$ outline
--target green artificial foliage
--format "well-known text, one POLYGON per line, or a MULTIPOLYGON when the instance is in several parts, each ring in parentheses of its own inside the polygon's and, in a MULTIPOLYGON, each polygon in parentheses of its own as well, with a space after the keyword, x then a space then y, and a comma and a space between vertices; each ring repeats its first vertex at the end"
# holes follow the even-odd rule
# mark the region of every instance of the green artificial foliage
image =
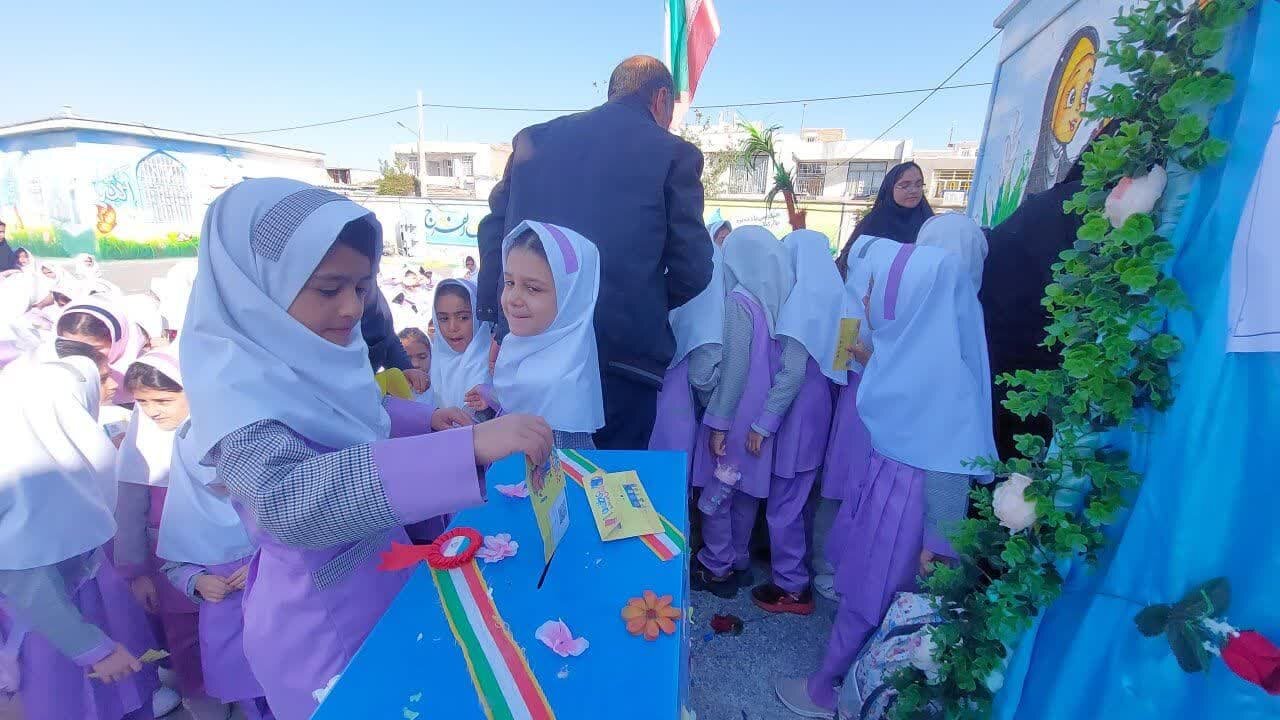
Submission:
MULTIPOLYGON (((1037 505, 1036 523, 1014 534, 999 524, 992 507, 992 490, 973 490, 975 517, 961 522, 951 537, 960 559, 953 567, 936 564, 922 583, 924 591, 937 597, 946 622, 932 630, 938 672, 932 682, 917 668, 898 672, 891 681, 900 694, 891 714, 898 720, 920 720, 940 711, 945 718, 988 718, 1010 649, 1063 590, 1058 564, 1076 559, 1095 562, 1108 543, 1103 529, 1121 514, 1143 478, 1131 469, 1126 454, 1098 447, 1097 438, 1107 431, 1133 423, 1138 410, 1164 411, 1172 403, 1174 390, 1169 364, 1183 348, 1177 336, 1159 331, 1168 312, 1187 308, 1186 297, 1164 268, 1175 252, 1169 241, 1158 234, 1156 213, 1135 215, 1115 229, 1103 213, 1106 196, 1122 178, 1144 176, 1155 164, 1195 172, 1226 157, 1227 141, 1210 136, 1208 120, 1214 108, 1232 97, 1234 79, 1207 64, 1256 0, 1215 0, 1202 7, 1177 0, 1149 0, 1116 17, 1117 37, 1102 56, 1127 76, 1128 80, 1105 88, 1091 100, 1090 117, 1119 122, 1115 134, 1097 139, 1084 155, 1083 187, 1063 208, 1084 218, 1075 247, 1061 253, 1042 303, 1051 315, 1043 344, 1062 354, 1059 368, 1001 376, 997 381, 1011 389, 1003 406, 1020 416, 1045 415, 1053 422, 1056 451, 1050 452, 1041 438, 1026 435, 1018 437, 1019 456, 1002 463, 979 463, 999 476, 1021 472, 1034 480, 1023 496, 1037 505)), ((1148 607, 1134 619, 1139 632, 1151 636, 1164 634, 1183 669, 1198 670, 1208 665, 1199 618, 1220 614, 1230 597, 1224 582, 1210 581, 1177 604, 1148 607)))

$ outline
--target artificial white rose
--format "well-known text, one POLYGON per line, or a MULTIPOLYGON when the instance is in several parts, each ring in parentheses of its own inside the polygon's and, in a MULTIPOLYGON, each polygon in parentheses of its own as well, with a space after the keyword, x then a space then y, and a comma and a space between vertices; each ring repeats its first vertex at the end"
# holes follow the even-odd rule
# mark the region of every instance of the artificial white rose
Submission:
POLYGON ((1131 215, 1150 213, 1163 193, 1167 182, 1167 174, 1162 166, 1156 165, 1144 176, 1136 178, 1123 177, 1108 195, 1104 204, 1104 213, 1114 228, 1120 228, 1131 215))
POLYGON ((996 693, 1003 687, 1005 680, 1003 673, 999 669, 991 672, 986 679, 985 683, 989 691, 996 693))
POLYGON ((993 510, 1001 525, 1009 529, 1011 533, 1016 533, 1034 524, 1037 517, 1035 504, 1025 499, 1025 491, 1032 482, 1030 477, 1014 472, 994 490, 993 497, 993 510))
POLYGON ((922 628, 919 644, 913 648, 910 658, 910 664, 925 673, 928 682, 935 683, 938 679, 939 666, 934 657, 936 646, 932 638, 932 627, 922 628))

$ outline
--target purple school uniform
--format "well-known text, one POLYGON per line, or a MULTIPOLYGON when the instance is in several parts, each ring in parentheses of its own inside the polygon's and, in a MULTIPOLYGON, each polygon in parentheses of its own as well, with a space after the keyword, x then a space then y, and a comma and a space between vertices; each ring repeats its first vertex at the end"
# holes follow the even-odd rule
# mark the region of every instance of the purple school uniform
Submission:
POLYGON ((694 487, 706 487, 713 484, 717 459, 711 456, 708 444, 712 428, 727 431, 726 454, 719 462, 736 468, 742 474, 729 501, 722 503, 714 515, 704 516, 702 530, 705 547, 697 553, 699 561, 716 576, 723 576, 735 569, 745 569, 749 564, 748 544, 754 524, 758 500, 770 496, 775 439, 773 434, 763 440, 759 456, 751 455, 746 449, 746 440, 752 424, 763 415, 773 377, 781 368, 781 343, 769 336, 763 309, 755 299, 743 293, 733 292, 730 299, 748 312, 752 320, 752 339, 749 353, 748 376, 736 412, 732 418, 717 417, 708 412, 700 429, 695 449, 692 479, 694 487))
MULTIPOLYGON (((248 533, 259 549, 252 562, 243 601, 244 615, 243 645, 248 664, 261 684, 271 709, 280 720, 304 720, 315 710, 326 689, 341 672, 411 574, 409 569, 389 572, 377 569, 379 553, 390 549, 392 542, 410 542, 401 526, 373 532, 357 540, 327 547, 306 547, 286 543, 262 528, 238 496, 234 503, 248 533)), ((429 412, 415 419, 405 415, 413 411, 400 404, 391 413, 393 439, 370 444, 371 466, 358 467, 358 472, 371 474, 381 485, 374 489, 398 518, 425 518, 470 507, 482 501, 469 428, 409 437, 404 436, 429 431, 429 412), (430 458, 434 478, 423 477, 423 458, 430 458)), ((335 514, 363 521, 370 508, 335 508, 335 514)), ((327 454, 334 451, 307 440, 310 450, 327 454)), ((300 437, 276 423, 290 439, 300 437)), ((238 431, 252 433, 262 422, 238 431)))
MULTIPOLYGON (((21 677, 19 692, 22 699, 25 720, 122 720, 142 720, 152 718, 152 696, 159 684, 154 665, 145 665, 142 670, 116 683, 106 684, 88 677, 90 670, 64 655, 37 632, 28 632, 22 644, 19 658, 21 677)), ((113 643, 120 643, 136 657, 155 647, 156 643, 145 614, 116 570, 104 557, 93 576, 77 583, 78 588, 68 587, 73 603, 88 622, 102 629, 113 643)), ((110 652, 107 647, 98 652, 103 658, 110 652)))
POLYGON ((777 478, 793 478, 798 474, 814 471, 822 465, 828 444, 828 430, 831 426, 832 404, 829 382, 814 359, 810 356, 807 362, 804 381, 788 412, 782 422, 776 435, 773 474, 777 478))
POLYGON ((686 472, 690 465, 698 432, 698 426, 692 388, 689 381, 689 355, 665 373, 662 390, 658 394, 654 428, 648 446, 648 450, 677 451, 686 453, 686 472))
MULTIPOLYGON (((247 662, 243 642, 243 602, 245 593, 237 591, 216 602, 206 600, 198 605, 198 639, 205 688, 208 695, 224 703, 252 701, 263 696, 263 691, 247 662)), ((211 566, 184 564, 174 575, 174 581, 188 586, 200 575, 206 573, 225 578, 230 576, 251 562, 251 557, 211 566)))
POLYGON ((200 651, 198 620, 199 607, 169 581, 160 569, 165 562, 156 555, 159 527, 167 491, 164 486, 151 486, 147 523, 150 566, 145 570, 156 588, 159 625, 164 637, 164 647, 170 653, 169 662, 178 678, 179 689, 184 697, 199 697, 205 694, 200 651))
POLYGON ((824 467, 821 494, 824 499, 842 501, 848 496, 858 497, 861 486, 865 479, 867 464, 871 451, 871 440, 869 432, 863 423, 856 407, 856 398, 861 379, 861 374, 850 371, 848 385, 840 389, 837 395, 824 467))

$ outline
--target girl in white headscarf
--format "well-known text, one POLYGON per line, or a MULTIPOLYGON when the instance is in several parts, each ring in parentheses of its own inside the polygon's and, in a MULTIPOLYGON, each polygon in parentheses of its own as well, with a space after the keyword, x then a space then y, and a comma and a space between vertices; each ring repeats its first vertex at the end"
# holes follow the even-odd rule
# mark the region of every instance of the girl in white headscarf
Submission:
MULTIPOLYGON (((676 349, 663 380, 663 386, 658 395, 654 427, 648 446, 650 450, 680 451, 686 453, 686 473, 692 459, 697 436, 699 409, 705 408, 718 381, 723 339, 725 295, 721 238, 712 245, 713 273, 708 286, 692 300, 669 313, 669 320, 676 342, 676 349)), ((714 241, 718 230, 728 226, 727 221, 717 220, 708 225, 709 233, 714 241)))
POLYGON ((747 547, 759 500, 771 497, 775 437, 803 381, 809 355, 801 343, 778 335, 778 319, 796 281, 791 261, 784 247, 766 228, 746 225, 731 231, 723 246, 724 286, 727 291, 720 378, 704 414, 691 475, 692 486, 703 488, 699 507, 702 513, 704 548, 699 552, 692 573, 693 586, 727 598, 736 594, 740 576, 749 566, 747 547))
POLYGON ((879 625, 895 593, 913 588, 916 575, 927 570, 935 555, 955 556, 945 536, 964 515, 976 460, 996 458, 991 422, 990 379, 982 313, 968 270, 951 252, 864 236, 854 241, 849 255, 851 275, 868 278, 860 294, 870 296, 867 311, 874 350, 859 388, 857 406, 873 443, 867 474, 858 496, 847 498, 840 511, 843 536, 831 539, 843 549, 836 571, 836 588, 842 598, 820 670, 808 678, 782 680, 776 690, 785 704, 800 713, 830 712, 835 706, 835 684, 845 675, 866 638, 879 625), (861 252, 871 241, 884 249, 861 252))
POLYGON ((554 431, 556 448, 593 449, 592 433, 605 425, 593 316, 599 288, 599 255, 593 243, 569 228, 527 220, 512 230, 503 241, 504 290, 501 303, 511 332, 503 342, 496 361, 492 387, 479 386, 468 392, 467 403, 474 410, 492 409, 500 413, 521 412, 543 416, 554 431))
POLYGON ((541 464, 550 453, 550 429, 538 419, 516 414, 472 427, 451 428, 468 418, 461 412, 380 395, 359 325, 382 251, 381 228, 372 212, 335 193, 286 179, 255 179, 232 186, 209 206, 201 235, 199 264, 180 341, 182 372, 194 422, 178 440, 178 456, 215 468, 215 483, 224 486, 259 553, 245 589, 243 647, 277 719, 298 720, 308 717, 408 578, 408 571, 378 571, 378 554, 409 540, 402 527, 483 502, 478 467, 519 451, 541 464))
POLYGON ((988 242, 985 234, 977 223, 967 215, 961 213, 949 212, 935 215, 927 220, 921 227, 916 240, 917 245, 939 247, 957 256, 969 276, 975 290, 981 290, 983 270, 988 250, 988 242))
POLYGON ((475 315, 477 290, 475 284, 469 280, 452 278, 441 281, 436 287, 432 305, 436 332, 430 362, 430 394, 437 407, 466 408, 465 397, 468 391, 477 386, 491 382, 488 361, 488 356, 491 332, 489 323, 476 322, 475 315))
POLYGON ((141 664, 137 658, 155 645, 145 615, 101 549, 117 531, 112 512, 117 495, 113 469, 115 450, 97 422, 98 399, 107 367, 91 357, 97 353, 80 344, 67 357, 47 362, 31 362, 0 379, 0 397, 5 398, 5 412, 0 415, 0 454, 7 459, 0 467, 0 599, 10 634, 26 632, 21 644, 19 690, 27 720, 74 718, 113 720, 150 712, 153 691, 159 686, 154 669, 141 664))

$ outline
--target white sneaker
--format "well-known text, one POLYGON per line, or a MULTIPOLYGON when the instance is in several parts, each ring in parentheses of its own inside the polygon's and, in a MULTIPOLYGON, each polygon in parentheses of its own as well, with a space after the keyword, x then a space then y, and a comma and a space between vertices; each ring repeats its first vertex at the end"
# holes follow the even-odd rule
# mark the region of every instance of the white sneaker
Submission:
POLYGON ((152 702, 152 708, 153 716, 157 718, 162 717, 176 710, 182 703, 180 695, 174 690, 166 686, 163 686, 154 692, 152 702))
POLYGON ((160 665, 157 669, 157 674, 162 685, 169 687, 175 687, 178 683, 178 677, 175 671, 169 668, 160 665))
POLYGON ((818 594, 827 599, 838 602, 840 598, 840 595, 835 588, 834 575, 828 574, 814 576, 813 587, 818 594))
POLYGON ((803 717, 824 720, 834 720, 836 713, 816 705, 809 697, 807 689, 807 679, 802 677, 781 679, 775 685, 775 692, 781 703, 794 713, 803 717))
POLYGON ((193 720, 227 720, 232 716, 233 704, 224 704, 212 697, 203 697, 199 698, 186 698, 181 702, 193 720))

